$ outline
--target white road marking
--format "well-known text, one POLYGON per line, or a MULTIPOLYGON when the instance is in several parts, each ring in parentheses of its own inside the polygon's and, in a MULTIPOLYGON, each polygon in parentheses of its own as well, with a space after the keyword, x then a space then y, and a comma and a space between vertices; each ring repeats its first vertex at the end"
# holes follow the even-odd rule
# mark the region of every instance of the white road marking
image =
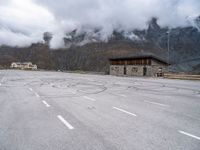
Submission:
POLYGON ((196 139, 199 140, 200 140, 200 137, 193 135, 189 133, 183 131, 179 131, 179 133, 183 134, 196 139))
POLYGON ((135 117, 137 116, 137 115, 127 111, 120 108, 114 107, 112 108, 122 112, 126 113, 135 117))
POLYGON ((125 98, 128 96, 121 94, 115 94, 122 97, 126 97, 125 98))
POLYGON ((0 87, 2 85, 0 82, 0 87))
POLYGON ((58 115, 57 118, 66 126, 71 130, 73 130, 75 128, 70 124, 60 115, 58 115))
POLYGON ((82 97, 84 98, 91 101, 97 101, 95 99, 85 96, 82 97))
POLYGON ((28 89, 32 92, 33 92, 33 89, 31 88, 28 89))
POLYGON ((50 83, 51 88, 52 87, 54 87, 56 86, 52 83, 50 83))
POLYGON ((39 98, 40 97, 38 93, 34 92, 36 93, 34 93, 37 98, 39 98))
POLYGON ((46 107, 50 107, 50 106, 47 102, 43 100, 42 102, 43 102, 46 107))
POLYGON ((70 93, 75 94, 76 94, 76 91, 73 91, 70 93))
POLYGON ((4 82, 4 76, 1 80, 1 82, 4 82))
POLYGON ((40 96, 38 93, 34 92, 35 91, 31 88, 29 88, 30 91, 34 93, 37 98, 41 97, 40 96))
POLYGON ((149 101, 144 101, 144 102, 156 105, 164 107, 169 107, 169 105, 164 104, 155 102, 149 101))
POLYGON ((86 92, 83 90, 79 90, 79 92, 86 92))

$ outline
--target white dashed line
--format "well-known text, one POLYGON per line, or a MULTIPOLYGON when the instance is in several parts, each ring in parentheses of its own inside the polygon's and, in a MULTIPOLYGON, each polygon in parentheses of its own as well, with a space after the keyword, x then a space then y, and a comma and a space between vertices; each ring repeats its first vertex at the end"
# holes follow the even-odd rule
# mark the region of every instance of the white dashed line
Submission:
POLYGON ((126 98, 128 96, 121 94, 116 94, 116 95, 126 98))
POLYGON ((83 90, 77 90, 80 92, 86 92, 83 90))
POLYGON ((50 83, 51 88, 52 87, 54 87, 56 86, 52 83, 50 83))
POLYGON ((39 98, 40 97, 38 93, 34 92, 35 91, 31 88, 29 88, 30 91, 34 93, 37 98, 39 98))
POLYGON ((4 82, 4 76, 1 80, 1 82, 4 82))
POLYGON ((2 85, 0 82, 0 87, 2 85))
POLYGON ((76 91, 73 91, 70 93, 75 94, 76 94, 76 91))
POLYGON ((97 101, 95 99, 85 96, 82 97, 84 98, 91 101, 97 101))
POLYGON ((156 105, 164 107, 169 107, 169 105, 159 103, 150 101, 144 101, 144 102, 156 105))
POLYGON ((39 98, 40 97, 38 93, 34 93, 37 98, 39 98))
POLYGON ((33 92, 33 89, 31 88, 28 89, 32 92, 33 92))
POLYGON ((75 128, 70 124, 60 115, 58 115, 57 118, 66 126, 71 130, 73 130, 75 128))
POLYGON ((43 100, 43 102, 42 100, 43 104, 47 107, 51 107, 50 106, 47 102, 43 100))
POLYGON ((189 133, 183 131, 179 131, 179 133, 183 134, 196 139, 199 140, 200 140, 200 137, 193 135, 189 133))
POLYGON ((114 107, 112 108, 125 113, 133 116, 136 117, 137 115, 122 109, 120 108, 114 107))
POLYGON ((128 96, 121 94, 119 94, 109 93, 115 96, 118 96, 126 98, 128 96))

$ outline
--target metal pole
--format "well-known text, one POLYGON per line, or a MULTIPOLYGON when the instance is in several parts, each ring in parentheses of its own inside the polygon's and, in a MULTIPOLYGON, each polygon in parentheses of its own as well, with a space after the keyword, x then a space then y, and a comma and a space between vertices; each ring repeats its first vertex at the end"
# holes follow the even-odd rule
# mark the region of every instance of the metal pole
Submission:
POLYGON ((170 59, 170 31, 172 30, 170 30, 166 33, 168 33, 168 71, 169 73, 169 69, 170 59))

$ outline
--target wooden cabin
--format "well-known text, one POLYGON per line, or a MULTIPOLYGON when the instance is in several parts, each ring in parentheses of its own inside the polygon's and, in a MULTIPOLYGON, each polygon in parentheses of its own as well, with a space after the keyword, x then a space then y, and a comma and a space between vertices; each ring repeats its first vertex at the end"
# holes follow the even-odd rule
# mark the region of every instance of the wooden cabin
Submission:
POLYGON ((111 75, 124 76, 122 75, 131 76, 145 76, 154 77, 163 76, 164 72, 167 72, 168 64, 168 63, 160 58, 157 57, 152 55, 141 55, 139 56, 125 57, 117 58, 113 58, 109 59, 110 63, 110 73, 111 75))

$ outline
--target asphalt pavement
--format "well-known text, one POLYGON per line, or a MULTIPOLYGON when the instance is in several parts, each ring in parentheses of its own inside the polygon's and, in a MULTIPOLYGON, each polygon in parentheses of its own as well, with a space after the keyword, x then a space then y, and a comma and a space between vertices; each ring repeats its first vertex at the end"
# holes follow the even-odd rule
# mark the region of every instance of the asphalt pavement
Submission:
POLYGON ((200 150, 200 81, 174 80, 154 78, 120 77, 105 75, 99 75, 79 74, 58 72, 38 71, 0 70, 0 150, 200 150))

